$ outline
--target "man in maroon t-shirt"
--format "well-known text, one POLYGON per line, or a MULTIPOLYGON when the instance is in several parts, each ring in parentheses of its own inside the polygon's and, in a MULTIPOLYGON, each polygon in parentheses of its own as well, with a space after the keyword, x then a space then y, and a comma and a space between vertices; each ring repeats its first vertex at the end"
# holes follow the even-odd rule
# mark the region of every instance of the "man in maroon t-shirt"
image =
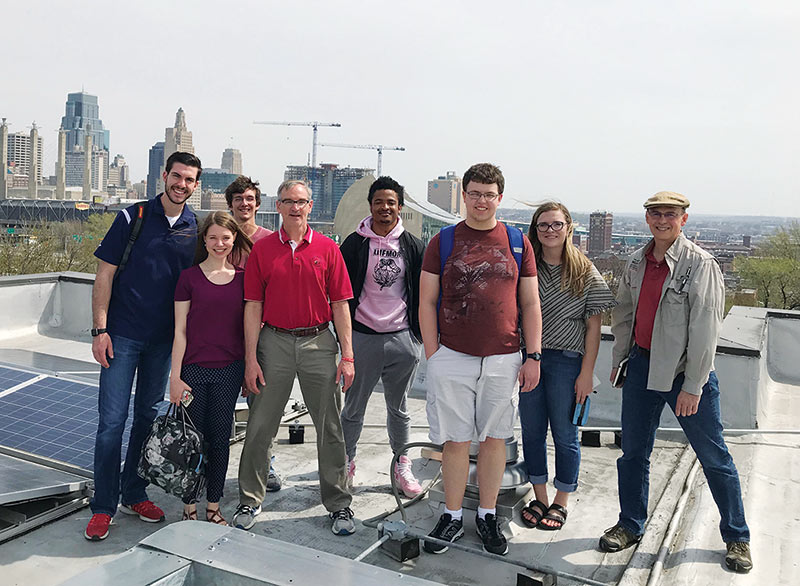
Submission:
MULTIPOLYGON (((470 168, 463 177, 466 220, 455 227, 453 249, 441 271, 438 234, 431 240, 424 257, 420 285, 420 325, 428 367, 427 409, 431 441, 443 445, 442 466, 445 496, 444 512, 430 536, 450 543, 463 535, 462 505, 469 469, 469 445, 475 437, 480 443, 477 467, 481 495, 476 524, 486 552, 505 555, 509 548, 496 518, 496 502, 505 466, 505 439, 513 436, 519 385, 523 393, 532 390, 538 384, 542 326, 534 254, 530 242, 523 237, 522 263, 519 269, 512 253, 506 227, 496 219, 496 210, 502 199, 505 178, 496 166, 484 162, 470 168), (528 355, 521 359, 518 328, 519 306, 528 355), (437 312, 440 291, 441 303, 437 312)), ((447 546, 426 541, 423 548, 430 553, 443 553, 447 546)))

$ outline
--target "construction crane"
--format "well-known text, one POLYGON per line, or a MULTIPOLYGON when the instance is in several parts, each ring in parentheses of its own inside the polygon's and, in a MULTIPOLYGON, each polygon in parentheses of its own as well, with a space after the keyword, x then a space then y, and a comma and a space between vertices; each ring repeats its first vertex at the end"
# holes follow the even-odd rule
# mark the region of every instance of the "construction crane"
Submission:
POLYGON ((382 161, 383 151, 386 150, 405 151, 404 147, 380 145, 357 145, 334 143, 323 143, 319 146, 328 147, 353 148, 358 149, 368 149, 377 151, 377 175, 381 177, 382 171, 382 161))
POLYGON ((311 167, 317 167, 317 144, 318 127, 341 127, 341 123, 333 123, 313 121, 314 122, 295 122, 273 121, 254 121, 254 124, 290 126, 311 126, 313 129, 312 156, 311 167))

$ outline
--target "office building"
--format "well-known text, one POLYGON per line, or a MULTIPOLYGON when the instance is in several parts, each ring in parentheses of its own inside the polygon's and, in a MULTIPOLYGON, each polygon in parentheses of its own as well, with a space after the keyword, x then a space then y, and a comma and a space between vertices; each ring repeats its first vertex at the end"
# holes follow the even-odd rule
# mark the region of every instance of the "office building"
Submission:
POLYGON ((108 170, 107 185, 111 185, 122 188, 129 188, 131 185, 129 166, 122 155, 117 154, 114 159, 108 170))
POLYGON ((590 214, 589 225, 588 254, 597 254, 611 249, 612 236, 613 214, 605 211, 595 211, 590 214))
POLYGON ((201 177, 203 191, 209 191, 217 193, 223 193, 229 184, 233 182, 239 175, 225 171, 224 169, 210 168, 208 169, 203 169, 201 177))
POLYGON ((347 189, 358 180, 373 173, 375 169, 345 167, 341 168, 336 164, 324 163, 318 167, 304 166, 288 166, 284 176, 284 180, 303 180, 307 182, 312 190, 314 204, 310 216, 310 221, 321 222, 333 222, 339 203, 347 189))
POLYGON ((237 149, 227 148, 223 151, 221 163, 221 169, 224 171, 238 176, 243 173, 242 166, 242 159, 241 152, 237 149))
MULTIPOLYGON (((65 153, 65 182, 67 187, 79 187, 84 185, 84 176, 86 168, 86 159, 83 147, 74 149, 65 153)), ((91 190, 104 191, 108 184, 108 153, 104 150, 99 150, 92 146, 91 159, 91 190)))
POLYGON ((165 142, 157 142, 149 149, 148 164, 148 172, 146 182, 147 188, 146 199, 152 199, 157 195, 159 183, 161 179, 161 170, 165 162, 164 154, 165 142))
POLYGON ((91 135, 94 147, 99 150, 109 151, 109 131, 105 129, 102 121, 99 117, 99 106, 97 96, 82 92, 68 94, 67 98, 65 116, 62 117, 61 126, 67 131, 66 142, 66 151, 70 152, 76 147, 83 148, 87 131, 91 135))
MULTIPOLYGON (((179 108, 176 113, 174 126, 165 129, 165 135, 163 161, 157 178, 156 193, 161 193, 164 189, 163 174, 168 157, 176 152, 186 152, 194 154, 192 132, 187 129, 185 113, 182 108, 179 108)), ((194 195, 186 202, 193 207, 199 208, 200 204, 199 198, 201 194, 197 193, 195 202, 194 195)))
MULTIPOLYGON (((11 182, 15 184, 18 182, 27 187, 28 182, 27 179, 31 171, 31 134, 26 132, 16 132, 7 134, 7 161, 8 171, 10 174, 19 177, 12 177, 11 182)), ((36 155, 36 159, 34 167, 36 175, 36 181, 39 185, 43 184, 42 178, 43 158, 43 142, 42 137, 37 135, 37 143, 35 151, 36 155)))
POLYGON ((445 176, 440 176, 436 179, 428 182, 427 200, 432 204, 452 214, 464 217, 464 204, 462 194, 462 182, 461 178, 453 172, 447 172, 445 176))

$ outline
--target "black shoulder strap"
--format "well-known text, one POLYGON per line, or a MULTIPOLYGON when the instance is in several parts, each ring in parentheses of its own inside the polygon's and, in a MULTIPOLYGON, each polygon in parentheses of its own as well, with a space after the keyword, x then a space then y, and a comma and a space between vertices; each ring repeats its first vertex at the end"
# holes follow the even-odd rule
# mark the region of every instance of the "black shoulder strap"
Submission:
POLYGON ((139 235, 144 219, 144 213, 146 202, 139 202, 137 204, 135 216, 132 220, 132 225, 127 244, 116 272, 115 276, 119 274, 125 267, 128 261, 132 249, 139 235))

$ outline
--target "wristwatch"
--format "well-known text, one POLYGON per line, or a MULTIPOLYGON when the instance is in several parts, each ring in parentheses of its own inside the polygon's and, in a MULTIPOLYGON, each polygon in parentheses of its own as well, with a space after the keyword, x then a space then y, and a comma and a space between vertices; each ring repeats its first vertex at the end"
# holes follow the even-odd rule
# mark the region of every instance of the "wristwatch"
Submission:
POLYGON ((107 332, 107 328, 92 328, 90 331, 92 337, 95 337, 99 335, 107 332))
POLYGON ((529 358, 534 360, 535 361, 541 361, 542 355, 540 352, 532 352, 526 354, 526 358, 529 358))

